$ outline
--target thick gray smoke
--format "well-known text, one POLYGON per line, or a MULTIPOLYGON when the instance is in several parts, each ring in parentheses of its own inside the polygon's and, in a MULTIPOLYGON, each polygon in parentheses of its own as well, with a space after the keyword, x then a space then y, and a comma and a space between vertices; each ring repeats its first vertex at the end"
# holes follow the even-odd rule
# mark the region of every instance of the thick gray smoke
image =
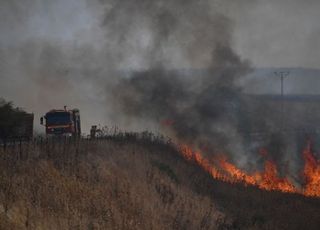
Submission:
MULTIPOLYGON (((132 70, 148 70, 160 67, 165 69, 200 68, 206 68, 211 65, 212 48, 217 44, 228 47, 230 40, 230 21, 224 16, 217 12, 221 9, 212 1, 174 1, 114 1, 110 0, 102 1, 70 0, 44 1, 28 0, 22 3, 16 0, 2 0, 0 10, 0 23, 1 95, 8 100, 13 100, 17 105, 35 113, 37 121, 40 115, 53 108, 61 108, 65 105, 81 108, 83 124, 87 132, 91 124, 104 124, 117 123, 122 126, 127 124, 128 116, 117 115, 111 107, 112 95, 110 93, 115 82, 124 75, 129 76, 132 70)), ((132 123, 129 128, 142 127, 132 123)), ((148 124, 144 129, 154 125, 148 124)))
POLYGON ((124 0, 116 3, 108 12, 104 20, 104 26, 118 32, 110 35, 112 39, 124 45, 125 49, 130 49, 131 44, 127 44, 126 39, 130 39, 131 34, 135 37, 137 32, 144 39, 148 38, 146 46, 145 57, 140 70, 131 73, 129 77, 119 79, 112 89, 114 106, 120 114, 136 119, 142 126, 145 121, 158 125, 162 132, 167 132, 183 143, 213 152, 219 151, 236 152, 241 152, 241 139, 238 133, 240 126, 238 118, 240 111, 240 90, 235 84, 237 79, 249 72, 249 65, 233 52, 231 45, 231 29, 230 21, 224 16, 216 11, 208 1, 145 1, 141 0, 135 1, 124 0), (194 68, 202 68, 202 71, 189 71, 189 76, 176 69, 190 66, 194 68))
POLYGON ((114 88, 114 97, 115 107, 122 113, 135 117, 141 121, 146 120, 159 124, 163 131, 169 132, 170 136, 174 136, 178 141, 211 153, 222 151, 242 153, 240 131, 242 126, 241 119, 241 90, 235 84, 235 79, 239 78, 249 70, 248 65, 242 62, 238 56, 232 52, 231 47, 224 47, 217 45, 212 49, 213 61, 219 61, 219 67, 212 63, 212 66, 205 71, 193 71, 192 76, 187 76, 181 71, 171 71, 166 69, 162 66, 148 70, 134 72, 130 78, 120 80, 114 88))

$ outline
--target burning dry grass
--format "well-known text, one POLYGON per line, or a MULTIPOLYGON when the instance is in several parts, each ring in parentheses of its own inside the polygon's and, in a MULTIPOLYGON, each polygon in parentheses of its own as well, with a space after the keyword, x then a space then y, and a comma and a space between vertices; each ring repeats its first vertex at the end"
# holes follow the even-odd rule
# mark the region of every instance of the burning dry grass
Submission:
POLYGON ((303 174, 305 178, 306 181, 305 186, 302 193, 308 196, 316 196, 320 197, 320 161, 317 161, 317 160, 312 152, 310 143, 309 142, 307 147, 303 152, 303 156, 306 163, 304 169, 303 174))
MULTIPOLYGON (((262 171, 257 171, 252 173, 248 173, 229 162, 225 155, 221 155, 216 157, 211 161, 203 157, 201 153, 193 150, 185 145, 180 147, 182 155, 189 161, 195 162, 207 172, 215 179, 221 180, 230 183, 242 183, 245 185, 255 186, 261 189, 271 191, 280 191, 286 193, 294 193, 301 194, 305 196, 316 197, 320 197, 320 161, 317 160, 311 148, 311 142, 309 141, 306 148, 303 150, 304 166, 301 175, 303 182, 300 188, 296 186, 285 176, 280 177, 279 174, 276 162, 269 159, 265 159, 264 168, 262 171)), ((262 155, 267 156, 266 150, 264 150, 262 155)))
POLYGON ((306 226, 310 229, 317 229, 320 224, 320 200, 307 198, 300 195, 261 191, 255 187, 224 183, 213 179, 196 164, 186 160, 170 145, 152 138, 138 139, 130 135, 100 140, 82 140, 78 142, 57 141, 23 144, 22 148, 10 148, 0 153, 0 229, 300 229, 306 226))

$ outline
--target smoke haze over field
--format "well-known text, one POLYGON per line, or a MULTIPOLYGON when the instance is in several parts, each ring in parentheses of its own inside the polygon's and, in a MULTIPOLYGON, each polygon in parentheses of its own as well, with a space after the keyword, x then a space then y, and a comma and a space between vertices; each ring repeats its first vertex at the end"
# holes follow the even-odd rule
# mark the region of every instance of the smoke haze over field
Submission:
POLYGON ((140 1, 74 1, 39 1, 27 0, 22 5, 20 1, 9 1, 1 0, 1 14, 0 27, 1 31, 0 42, 1 74, 1 96, 37 114, 46 112, 50 108, 62 107, 64 104, 81 108, 83 120, 87 130, 90 124, 98 122, 104 124, 114 122, 121 123, 123 119, 113 120, 120 115, 115 113, 111 107, 112 97, 110 93, 118 79, 128 74, 132 70, 148 70, 156 68, 172 69, 189 68, 206 68, 212 65, 212 51, 216 45, 228 47, 231 39, 230 20, 222 14, 217 12, 221 9, 206 1, 140 1))
POLYGON ((289 66, 318 67, 320 58, 318 51, 320 27, 317 18, 320 3, 316 1, 283 0, 279 1, 246 0, 242 1, 202 0, 198 1, 184 0, 67 0, 26 0, 22 2, 17 0, 0 0, 0 96, 13 101, 18 105, 36 114, 36 124, 40 115, 52 108, 61 108, 65 105, 80 108, 85 132, 93 124, 112 125, 117 124, 128 129, 148 129, 165 131, 169 134, 203 149, 223 149, 228 151, 242 153, 240 131, 246 123, 238 118, 238 114, 243 112, 239 106, 242 100, 240 96, 241 89, 236 83, 244 78, 250 71, 249 59, 253 66, 289 66), (201 75, 194 74, 190 69, 202 69, 201 75))

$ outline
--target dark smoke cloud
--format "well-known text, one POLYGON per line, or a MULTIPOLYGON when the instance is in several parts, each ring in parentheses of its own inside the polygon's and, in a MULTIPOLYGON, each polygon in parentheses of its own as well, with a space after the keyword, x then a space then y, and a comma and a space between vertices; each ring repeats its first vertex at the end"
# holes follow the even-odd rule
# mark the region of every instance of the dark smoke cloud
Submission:
POLYGON ((124 33, 114 35, 120 43, 125 42, 129 30, 137 28, 135 20, 150 23, 152 41, 148 51, 148 62, 143 66, 142 70, 132 73, 129 78, 120 79, 113 89, 113 99, 115 107, 119 113, 131 117, 136 117, 142 125, 144 121, 150 121, 177 138, 179 142, 186 143, 210 153, 221 151, 226 151, 230 152, 241 151, 241 139, 238 132, 240 126, 237 115, 240 111, 240 89, 236 85, 236 80, 248 73, 249 69, 248 63, 243 61, 231 48, 231 31, 230 22, 225 16, 213 11, 208 1, 172 1, 168 4, 164 4, 165 1, 121 1, 108 12, 104 25, 124 29, 124 33), (168 61, 174 56, 176 52, 180 53, 184 63, 189 63, 193 68, 200 67, 204 70, 198 72, 197 76, 187 76, 181 71, 169 71, 175 66, 181 66, 178 60, 168 61), (160 126, 167 121, 171 122, 166 128, 160 126))

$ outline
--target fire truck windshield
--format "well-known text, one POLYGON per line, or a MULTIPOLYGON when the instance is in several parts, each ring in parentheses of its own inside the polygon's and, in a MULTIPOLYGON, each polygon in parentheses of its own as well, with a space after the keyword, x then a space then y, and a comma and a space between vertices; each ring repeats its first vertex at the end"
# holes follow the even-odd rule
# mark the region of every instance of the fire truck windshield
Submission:
POLYGON ((66 112, 54 112, 46 114, 46 124, 49 125, 60 125, 69 124, 71 122, 71 118, 70 113, 66 112))

